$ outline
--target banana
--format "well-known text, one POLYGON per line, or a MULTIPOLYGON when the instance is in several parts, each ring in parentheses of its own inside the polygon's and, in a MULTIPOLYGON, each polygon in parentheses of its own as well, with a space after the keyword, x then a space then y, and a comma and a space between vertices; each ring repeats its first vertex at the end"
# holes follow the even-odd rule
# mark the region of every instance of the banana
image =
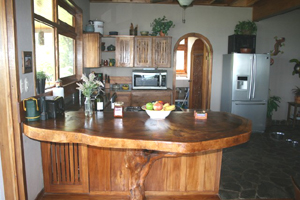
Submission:
POLYGON ((163 109, 166 111, 170 111, 175 110, 175 105, 169 105, 171 106, 167 106, 163 109))
POLYGON ((170 106, 170 104, 169 103, 165 103, 163 106, 163 108, 170 106))

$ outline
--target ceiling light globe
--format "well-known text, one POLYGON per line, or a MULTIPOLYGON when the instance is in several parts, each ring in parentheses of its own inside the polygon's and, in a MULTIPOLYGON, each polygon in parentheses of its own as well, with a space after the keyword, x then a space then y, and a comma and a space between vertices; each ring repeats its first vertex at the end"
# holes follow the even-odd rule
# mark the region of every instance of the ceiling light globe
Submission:
POLYGON ((190 5, 193 1, 194 0, 178 0, 178 1, 180 5, 181 6, 186 7, 190 5))

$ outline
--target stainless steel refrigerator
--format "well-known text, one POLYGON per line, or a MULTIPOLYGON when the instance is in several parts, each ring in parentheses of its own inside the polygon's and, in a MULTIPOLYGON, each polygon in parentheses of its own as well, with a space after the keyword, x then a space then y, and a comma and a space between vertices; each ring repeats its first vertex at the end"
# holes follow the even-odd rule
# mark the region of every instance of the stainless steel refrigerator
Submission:
POLYGON ((265 130, 269 84, 270 58, 270 54, 248 54, 234 53, 232 54, 223 55, 222 87, 221 104, 221 111, 229 112, 252 120, 252 131, 262 132, 265 130))

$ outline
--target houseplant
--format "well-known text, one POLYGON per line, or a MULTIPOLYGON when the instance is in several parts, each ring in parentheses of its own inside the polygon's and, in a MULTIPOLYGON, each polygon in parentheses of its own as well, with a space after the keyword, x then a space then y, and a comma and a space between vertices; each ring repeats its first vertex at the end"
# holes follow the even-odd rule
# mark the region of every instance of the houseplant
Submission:
POLYGON ((82 83, 76 83, 79 87, 75 88, 79 90, 80 90, 85 97, 85 103, 84 101, 85 109, 85 116, 92 116, 93 111, 92 108, 91 100, 91 96, 95 89, 102 91, 100 87, 104 87, 103 83, 101 81, 95 80, 95 76, 96 77, 94 73, 90 73, 88 77, 83 74, 81 80, 82 78, 82 83))
POLYGON ((295 103, 300 103, 300 89, 297 85, 296 88, 292 89, 292 91, 295 96, 295 103))
POLYGON ((255 35, 257 31, 257 27, 255 23, 256 22, 253 22, 249 20, 245 21, 239 21, 239 22, 235 27, 234 33, 238 35, 255 35))
POLYGON ((279 104, 277 103, 280 103, 281 98, 278 96, 270 96, 268 100, 267 109, 267 124, 270 125, 272 120, 273 111, 277 111, 278 107, 279 109, 279 104))
POLYGON ((176 26, 173 23, 173 21, 167 20, 165 16, 161 17, 163 18, 158 18, 154 19, 154 20, 150 25, 152 28, 152 35, 155 36, 156 36, 159 32, 161 37, 162 36, 167 35, 167 31, 168 32, 170 28, 174 28, 176 26))
POLYGON ((296 63, 294 67, 294 69, 292 73, 293 75, 298 74, 300 79, 300 61, 297 59, 292 59, 288 62, 292 62, 296 63))
POLYGON ((47 79, 50 77, 43 71, 38 71, 36 74, 36 83, 37 93, 40 94, 45 93, 46 78, 47 79))

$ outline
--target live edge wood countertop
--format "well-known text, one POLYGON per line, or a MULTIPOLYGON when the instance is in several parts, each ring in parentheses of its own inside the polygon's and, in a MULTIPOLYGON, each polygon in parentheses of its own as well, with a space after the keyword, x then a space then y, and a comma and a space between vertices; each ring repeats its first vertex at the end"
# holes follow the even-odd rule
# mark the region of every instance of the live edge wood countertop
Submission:
POLYGON ((209 150, 214 150, 226 148, 247 142, 249 140, 251 131, 251 121, 235 115, 223 112, 208 112, 208 116, 206 120, 194 118, 193 112, 179 112, 173 111, 165 120, 153 120, 144 112, 125 112, 123 118, 114 118, 113 112, 102 112, 94 113, 92 117, 85 117, 84 112, 76 111, 65 112, 65 116, 55 119, 49 119, 44 121, 28 122, 24 122, 24 134, 31 138, 42 141, 46 141, 62 143, 80 143, 100 147, 131 149, 142 149, 153 150, 186 154, 209 150))

